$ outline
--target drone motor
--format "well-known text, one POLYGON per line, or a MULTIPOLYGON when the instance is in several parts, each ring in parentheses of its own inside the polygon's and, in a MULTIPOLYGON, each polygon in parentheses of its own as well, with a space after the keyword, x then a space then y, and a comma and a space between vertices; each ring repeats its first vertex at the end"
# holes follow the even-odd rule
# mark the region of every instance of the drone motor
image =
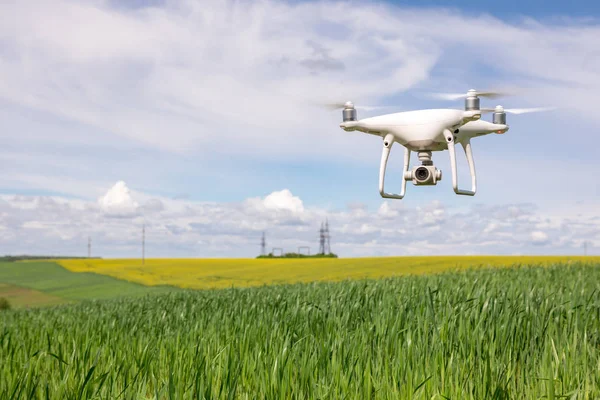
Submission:
POLYGON ((343 120, 344 122, 351 121, 357 121, 357 113, 352 102, 349 101, 344 104, 343 115, 343 120))
POLYGON ((499 124, 506 125, 506 114, 504 109, 502 106, 498 105, 495 109, 493 115, 493 123, 495 124, 499 124))
POLYGON ((472 89, 468 91, 467 96, 465 99, 465 111, 469 111, 480 110, 480 100, 475 90, 472 89))

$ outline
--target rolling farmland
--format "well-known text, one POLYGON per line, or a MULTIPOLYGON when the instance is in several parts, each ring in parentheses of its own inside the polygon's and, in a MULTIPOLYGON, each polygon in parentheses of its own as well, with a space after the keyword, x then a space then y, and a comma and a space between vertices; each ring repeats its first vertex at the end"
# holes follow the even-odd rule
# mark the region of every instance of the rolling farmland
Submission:
POLYGON ((460 399, 557 398, 592 399, 600 397, 600 265, 574 263, 523 268, 479 269, 420 276, 406 276, 384 279, 196 291, 184 290, 144 297, 88 302, 50 308, 5 312, 0 323, 0 398, 27 398, 222 399, 322 398, 381 399, 460 399))
POLYGON ((141 296, 151 293, 157 293, 174 290, 174 288, 164 287, 149 287, 139 284, 116 279, 112 277, 93 273, 74 273, 66 270, 56 263, 47 261, 25 261, 21 262, 0 262, 0 297, 5 297, 16 307, 36 307, 70 303, 88 300, 95 300, 110 299, 123 296, 141 296))

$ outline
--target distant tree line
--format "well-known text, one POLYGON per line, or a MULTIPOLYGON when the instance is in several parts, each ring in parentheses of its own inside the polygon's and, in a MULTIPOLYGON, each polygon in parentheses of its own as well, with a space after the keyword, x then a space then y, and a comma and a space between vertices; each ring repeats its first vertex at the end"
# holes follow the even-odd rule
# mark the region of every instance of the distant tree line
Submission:
MULTIPOLYGON (((88 257, 61 256, 44 256, 22 255, 18 255, 12 256, 6 255, 4 256, 0 256, 0 261, 6 262, 10 262, 26 260, 36 260, 57 259, 87 259, 88 257)), ((93 259, 101 259, 101 257, 90 257, 93 259)))
POLYGON ((269 253, 268 255, 261 255, 256 258, 313 258, 338 258, 337 254, 332 253, 326 254, 317 254, 311 255, 295 253, 286 253, 282 255, 273 255, 273 253, 269 253))

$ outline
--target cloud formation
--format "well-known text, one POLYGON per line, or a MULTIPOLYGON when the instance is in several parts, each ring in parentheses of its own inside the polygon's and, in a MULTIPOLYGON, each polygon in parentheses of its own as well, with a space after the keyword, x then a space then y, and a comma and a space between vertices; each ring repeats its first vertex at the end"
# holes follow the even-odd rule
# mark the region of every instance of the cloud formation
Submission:
POLYGON ((539 245, 546 244, 548 241, 548 235, 545 233, 541 231, 534 231, 531 233, 531 237, 533 244, 539 245))
POLYGON ((88 235, 93 238, 94 255, 133 257, 138 256, 141 239, 141 225, 146 224, 147 253, 149 257, 203 256, 208 257, 252 257, 258 254, 261 232, 266 231, 268 248, 283 247, 285 251, 296 251, 298 246, 311 246, 314 253, 318 248, 318 229, 326 217, 330 223, 333 251, 342 256, 393 255, 487 254, 581 254, 584 240, 589 241, 589 254, 600 247, 600 212, 587 211, 569 215, 552 215, 530 204, 515 204, 500 206, 475 205, 466 209, 453 208, 436 201, 417 207, 409 207, 399 202, 384 201, 375 210, 357 203, 342 209, 325 209, 317 207, 304 207, 301 199, 285 189, 265 196, 236 203, 214 203, 158 198, 136 193, 130 194, 124 185, 118 183, 106 194, 120 200, 114 202, 121 218, 113 218, 114 214, 107 214, 102 203, 42 196, 0 196, 0 238, 10 253, 85 255, 88 235), (134 206, 136 211, 125 215, 123 209, 130 211, 134 206), (138 206, 136 197, 142 199, 138 206))
POLYGON ((303 213, 304 209, 302 200, 298 197, 293 195, 287 188, 283 190, 274 192, 265 197, 264 200, 260 200, 263 206, 268 210, 286 210, 290 211, 295 214, 303 213))
MULTIPOLYGON (((130 194, 130 190, 123 181, 118 181, 104 196, 98 199, 98 202, 102 210, 107 216, 120 217, 129 217, 134 215, 137 213, 138 203, 133 200, 130 194)), ((145 206, 150 209, 157 207, 156 201, 145 206)))

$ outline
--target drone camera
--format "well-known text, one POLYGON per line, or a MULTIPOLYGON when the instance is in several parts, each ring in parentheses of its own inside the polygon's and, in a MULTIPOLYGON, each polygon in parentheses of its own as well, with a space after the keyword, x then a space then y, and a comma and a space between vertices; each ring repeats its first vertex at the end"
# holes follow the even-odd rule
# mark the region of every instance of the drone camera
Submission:
POLYGON ((415 179, 420 182, 425 182, 430 179, 431 174, 427 168, 423 166, 416 168, 414 175, 415 175, 415 179))
POLYGON ((405 178, 407 180, 412 180, 414 185, 436 185, 438 181, 441 181, 442 177, 442 171, 437 169, 434 165, 421 165, 413 168, 410 172, 406 171, 405 178))

